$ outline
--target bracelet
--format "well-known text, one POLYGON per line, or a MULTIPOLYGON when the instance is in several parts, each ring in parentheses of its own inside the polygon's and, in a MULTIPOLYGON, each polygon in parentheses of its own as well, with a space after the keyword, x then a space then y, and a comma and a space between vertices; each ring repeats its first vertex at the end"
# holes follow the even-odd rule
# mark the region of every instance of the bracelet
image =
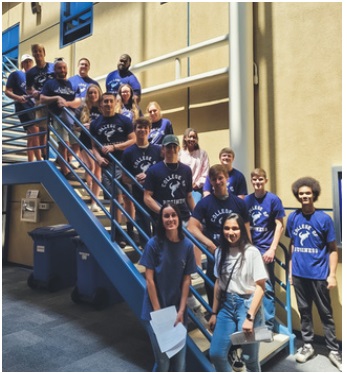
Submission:
POLYGON ((217 315, 217 312, 212 312, 211 315, 217 315))
POLYGON ((115 151, 116 150, 115 145, 114 143, 113 145, 113 150, 115 151))

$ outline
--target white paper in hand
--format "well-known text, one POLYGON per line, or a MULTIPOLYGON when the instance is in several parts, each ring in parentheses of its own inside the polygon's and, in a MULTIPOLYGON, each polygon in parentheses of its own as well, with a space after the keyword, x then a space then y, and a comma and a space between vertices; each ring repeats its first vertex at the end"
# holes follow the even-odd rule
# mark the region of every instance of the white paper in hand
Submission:
POLYGON ((150 313, 152 319, 150 322, 157 339, 158 344, 161 351, 163 354, 165 352, 169 358, 170 358, 180 351, 185 345, 186 341, 187 330, 181 322, 175 328, 174 324, 176 320, 177 316, 177 312, 175 306, 171 306, 150 313))
POLYGON ((233 333, 230 337, 233 345, 239 345, 252 343, 264 341, 262 342, 269 342, 273 341, 273 333, 266 327, 257 327, 259 328, 254 328, 254 330, 252 333, 248 333, 241 331, 233 333))

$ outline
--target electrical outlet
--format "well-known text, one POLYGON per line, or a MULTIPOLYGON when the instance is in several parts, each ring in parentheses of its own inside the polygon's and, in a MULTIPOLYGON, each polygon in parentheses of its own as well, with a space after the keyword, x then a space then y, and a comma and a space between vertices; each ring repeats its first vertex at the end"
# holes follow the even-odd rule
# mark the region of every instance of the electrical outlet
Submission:
POLYGON ((39 209, 42 210, 49 210, 49 204, 47 203, 39 203, 39 209))

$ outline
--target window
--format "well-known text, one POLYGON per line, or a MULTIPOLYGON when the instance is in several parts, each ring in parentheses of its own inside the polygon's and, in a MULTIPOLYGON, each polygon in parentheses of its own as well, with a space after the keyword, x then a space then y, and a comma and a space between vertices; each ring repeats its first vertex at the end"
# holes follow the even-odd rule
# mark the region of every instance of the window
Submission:
POLYGON ((2 33, 2 54, 5 55, 10 58, 13 59, 17 60, 18 58, 19 33, 19 24, 16 24, 2 33))
POLYGON ((63 47, 76 41, 84 38, 92 34, 93 8, 93 2, 65 2, 61 4, 61 15, 60 38, 60 46, 63 47))

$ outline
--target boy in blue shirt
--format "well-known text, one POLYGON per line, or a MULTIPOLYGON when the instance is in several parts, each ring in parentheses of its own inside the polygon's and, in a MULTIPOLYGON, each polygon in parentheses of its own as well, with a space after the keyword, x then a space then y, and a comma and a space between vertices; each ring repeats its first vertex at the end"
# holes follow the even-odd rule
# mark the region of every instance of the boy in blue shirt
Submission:
POLYGON ((265 187, 268 180, 265 170, 256 167, 251 174, 251 182, 255 192, 246 196, 245 199, 250 220, 250 226, 252 238, 252 242, 259 250, 261 254, 268 273, 269 278, 266 282, 265 293, 263 300, 265 319, 266 325, 273 331, 275 323, 275 286, 274 261, 276 249, 280 240, 281 235, 283 231, 283 218, 285 214, 282 203, 279 197, 272 193, 267 191, 265 187))
POLYGON ((290 246, 291 250, 290 281, 294 287, 301 320, 301 332, 304 345, 298 351, 296 355, 296 361, 304 363, 314 355, 314 350, 312 345, 314 338, 314 333, 312 315, 312 302, 316 305, 324 330, 327 348, 330 350, 329 359, 342 372, 342 357, 336 336, 329 290, 337 286, 336 273, 338 261, 338 255, 333 222, 329 215, 315 208, 314 203, 319 197, 321 189, 318 181, 310 177, 303 177, 292 184, 292 191, 294 195, 301 204, 301 208, 291 213, 288 218, 286 234, 291 240, 290 246))

